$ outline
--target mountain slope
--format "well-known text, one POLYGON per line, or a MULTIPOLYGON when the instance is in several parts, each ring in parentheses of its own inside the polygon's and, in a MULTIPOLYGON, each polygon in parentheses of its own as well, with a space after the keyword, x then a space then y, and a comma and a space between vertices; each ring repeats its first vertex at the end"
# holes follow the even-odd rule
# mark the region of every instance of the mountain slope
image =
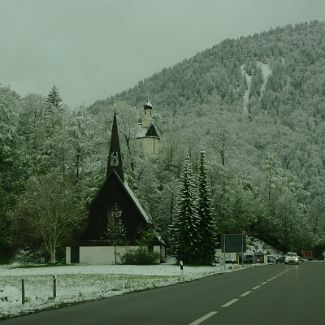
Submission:
POLYGON ((324 63, 325 51, 325 23, 313 22, 291 26, 291 25, 248 37, 243 37, 236 40, 225 40, 216 46, 178 64, 171 68, 165 69, 140 83, 135 87, 103 101, 109 103, 113 101, 125 100, 133 105, 141 105, 147 94, 157 107, 168 110, 177 109, 193 104, 210 103, 214 97, 220 97, 223 103, 231 104, 241 99, 244 85, 240 68, 243 64, 247 73, 256 77, 258 68, 257 62, 268 63, 273 69, 273 77, 268 88, 277 92, 283 91, 284 86, 290 85, 296 90, 303 90, 305 82, 310 81, 311 75, 303 73, 307 70, 315 70, 311 67, 316 68, 316 78, 319 73, 318 68, 324 63))
MULTIPOLYGON (((267 221, 277 215, 278 221, 284 227, 283 236, 290 236, 290 231, 296 227, 297 219, 289 220, 294 214, 309 230, 316 241, 325 236, 324 198, 325 191, 325 22, 313 22, 287 26, 235 40, 228 39, 213 47, 160 72, 145 80, 139 82, 137 86, 105 100, 97 101, 88 109, 94 116, 119 102, 126 106, 141 107, 148 95, 158 112, 157 123, 163 131, 164 150, 160 157, 166 161, 169 152, 172 157, 169 162, 174 166, 179 163, 187 152, 191 152, 194 161, 198 152, 203 147, 207 150, 210 163, 210 172, 214 206, 224 228, 230 231, 243 229, 235 226, 239 222, 253 232, 258 228, 263 237, 277 238, 267 221), (268 197, 262 196, 268 185, 271 193, 268 197), (263 221, 257 215, 265 215, 263 221), (257 210, 263 205, 262 211, 257 210)), ((166 181, 158 177, 159 182, 165 185, 166 181)), ((175 170, 171 171, 168 166, 167 172, 178 174, 175 170)), ((156 210, 157 206, 151 206, 151 211, 156 210)), ((286 241, 286 248, 292 245, 286 241)))

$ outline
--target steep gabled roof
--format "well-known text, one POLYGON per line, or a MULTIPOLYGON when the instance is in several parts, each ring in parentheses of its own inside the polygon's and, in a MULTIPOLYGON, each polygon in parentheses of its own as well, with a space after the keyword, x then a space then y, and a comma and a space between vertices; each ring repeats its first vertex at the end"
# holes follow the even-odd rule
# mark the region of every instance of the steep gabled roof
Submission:
POLYGON ((151 123, 146 133, 146 136, 154 137, 158 137, 158 135, 155 127, 153 123, 151 123))
POLYGON ((154 123, 151 123, 149 127, 148 128, 144 128, 140 125, 139 125, 136 133, 135 136, 136 139, 148 137, 151 137, 160 138, 159 134, 158 134, 156 126, 155 127, 154 123))
POLYGON ((132 190, 130 188, 126 182, 124 182, 124 186, 128 194, 132 199, 140 213, 142 214, 144 218, 147 222, 147 223, 151 224, 152 222, 152 218, 146 213, 141 205, 141 204, 134 194, 132 190))
POLYGON ((140 214, 147 223, 150 224, 152 223, 152 218, 149 216, 147 214, 144 210, 139 201, 136 197, 131 189, 125 181, 124 183, 114 169, 111 174, 108 178, 107 180, 108 182, 110 177, 117 177, 118 180, 120 184, 125 191, 132 202, 139 212, 140 214))
POLYGON ((100 188, 92 202, 89 209, 88 224, 86 229, 82 236, 81 240, 88 241, 101 240, 106 237, 105 233, 107 225, 107 218, 113 206, 116 204, 122 212, 121 218, 127 232, 127 236, 129 241, 134 243, 136 241, 138 229, 152 224, 152 219, 144 210, 140 203, 128 185, 124 182, 122 180, 115 169, 113 169, 108 176, 100 188))

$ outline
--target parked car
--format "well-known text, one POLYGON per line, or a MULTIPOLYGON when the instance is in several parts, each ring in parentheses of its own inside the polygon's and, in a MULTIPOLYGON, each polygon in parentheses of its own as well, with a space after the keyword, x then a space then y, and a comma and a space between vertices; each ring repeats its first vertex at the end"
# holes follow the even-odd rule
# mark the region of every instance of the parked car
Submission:
POLYGON ((260 264, 264 263, 264 258, 265 254, 263 252, 259 251, 260 252, 255 252, 254 254, 255 262, 256 264, 260 264))
POLYGON ((244 263, 249 264, 250 264, 254 263, 254 259, 253 255, 245 255, 244 258, 244 263))
POLYGON ((275 256, 272 255, 268 255, 267 258, 267 262, 271 264, 272 264, 276 262, 276 260, 275 256))
MULTIPOLYGON (((244 254, 243 259, 243 263, 247 264, 251 264, 254 263, 254 256, 249 254, 248 255, 244 254)), ((242 255, 243 254, 239 253, 239 263, 242 263, 242 255)))
POLYGON ((277 258, 276 261, 277 264, 284 263, 285 261, 285 256, 281 256, 277 258))
POLYGON ((293 252, 288 252, 285 257, 285 264, 294 264, 298 265, 300 261, 298 256, 297 253, 293 252))

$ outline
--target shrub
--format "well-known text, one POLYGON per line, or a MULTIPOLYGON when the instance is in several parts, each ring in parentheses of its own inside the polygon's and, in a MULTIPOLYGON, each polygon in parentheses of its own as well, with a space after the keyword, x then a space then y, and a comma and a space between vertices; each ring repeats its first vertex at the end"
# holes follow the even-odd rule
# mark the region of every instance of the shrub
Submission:
POLYGON ((41 252, 32 250, 32 249, 27 248, 25 249, 21 249, 17 251, 15 255, 12 259, 11 262, 14 263, 19 263, 20 265, 33 264, 40 263, 41 261, 42 256, 43 256, 41 252))
POLYGON ((122 264, 139 265, 146 265, 159 264, 160 260, 160 254, 157 252, 150 252, 143 248, 140 248, 136 250, 132 250, 128 252, 124 255, 122 257, 122 264))

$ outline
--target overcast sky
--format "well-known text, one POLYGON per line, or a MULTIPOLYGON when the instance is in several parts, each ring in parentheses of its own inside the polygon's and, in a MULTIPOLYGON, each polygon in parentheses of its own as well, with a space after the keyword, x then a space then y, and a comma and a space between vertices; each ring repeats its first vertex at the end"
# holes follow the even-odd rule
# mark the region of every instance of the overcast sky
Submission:
POLYGON ((263 31, 273 27, 316 19, 325 21, 325 0, 0 0, 0 83, 11 87, 22 95, 29 93, 39 93, 45 96, 54 83, 58 88, 65 103, 72 106, 88 104, 134 86, 139 81, 159 71, 218 43, 225 38, 231 38, 263 31))

